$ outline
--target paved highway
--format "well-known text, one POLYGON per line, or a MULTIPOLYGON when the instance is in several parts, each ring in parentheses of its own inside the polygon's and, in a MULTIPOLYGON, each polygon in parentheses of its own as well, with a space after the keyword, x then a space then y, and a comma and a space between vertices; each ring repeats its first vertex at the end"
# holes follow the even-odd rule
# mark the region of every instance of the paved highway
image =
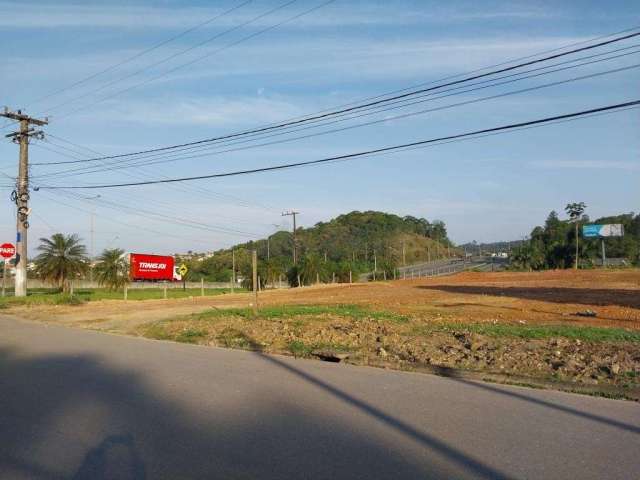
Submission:
POLYGON ((302 360, 238 351, 176 344, 31 323, 0 317, 0 478, 15 479, 424 479, 436 478, 533 479, 631 479, 640 476, 640 407, 635 403, 554 392, 471 382, 448 378, 302 360))

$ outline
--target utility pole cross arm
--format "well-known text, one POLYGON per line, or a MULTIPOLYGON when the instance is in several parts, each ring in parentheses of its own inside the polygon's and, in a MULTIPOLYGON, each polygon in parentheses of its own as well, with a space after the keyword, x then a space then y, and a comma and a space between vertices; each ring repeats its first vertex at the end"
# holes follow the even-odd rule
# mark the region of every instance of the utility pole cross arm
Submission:
POLYGON ((32 125, 43 126, 48 124, 48 119, 36 119, 23 114, 21 110, 13 112, 6 107, 0 116, 19 122, 19 130, 7 136, 20 145, 17 183, 16 190, 11 194, 16 204, 16 222, 17 226, 16 245, 15 297, 24 297, 27 293, 27 233, 29 226, 28 217, 31 211, 28 205, 29 199, 29 177, 28 148, 30 138, 44 139, 44 133, 29 127, 32 125))

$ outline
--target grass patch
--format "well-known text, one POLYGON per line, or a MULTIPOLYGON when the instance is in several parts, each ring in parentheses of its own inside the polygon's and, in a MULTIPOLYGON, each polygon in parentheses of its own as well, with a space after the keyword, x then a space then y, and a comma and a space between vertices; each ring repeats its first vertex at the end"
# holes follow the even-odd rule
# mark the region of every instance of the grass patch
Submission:
POLYGON ((252 339, 251 339, 243 332, 235 328, 227 327, 216 337, 217 341, 223 346, 229 348, 236 348, 250 350, 260 350, 252 339))
POLYGON ((167 340, 171 339, 171 336, 166 329, 163 324, 152 324, 145 328, 143 332, 143 336, 149 338, 160 340, 167 340))
POLYGON ((189 343, 196 343, 207 335, 206 331, 198 329, 185 329, 178 334, 175 338, 176 342, 189 343))
MULTIPOLYGON (((371 318, 382 321, 387 321, 395 323, 405 323, 409 321, 408 317, 397 313, 385 311, 373 311, 357 305, 337 305, 333 306, 327 305, 282 305, 264 307, 259 310, 258 318, 267 319, 288 319, 301 317, 323 317, 329 315, 357 319, 371 318)), ((248 308, 235 308, 231 309, 212 309, 195 315, 196 319, 204 320, 208 319, 238 317, 246 319, 250 319, 254 318, 252 310, 248 308)), ((300 319, 297 320, 301 327, 300 319)))
POLYGON ((85 303, 85 300, 77 295, 62 294, 55 298, 55 305, 80 305, 85 303))
POLYGON ((440 323, 431 325, 423 325, 414 329, 416 334, 426 334, 436 331, 443 331, 447 332, 462 331, 495 337, 515 337, 527 339, 544 339, 559 337, 590 342, 629 342, 640 343, 640 331, 631 331, 620 328, 562 325, 527 325, 505 324, 484 324, 472 323, 468 324, 458 323, 440 323))
POLYGON ((305 357, 310 356, 313 347, 304 343, 303 341, 296 340, 291 342, 287 345, 287 349, 296 357, 305 357))

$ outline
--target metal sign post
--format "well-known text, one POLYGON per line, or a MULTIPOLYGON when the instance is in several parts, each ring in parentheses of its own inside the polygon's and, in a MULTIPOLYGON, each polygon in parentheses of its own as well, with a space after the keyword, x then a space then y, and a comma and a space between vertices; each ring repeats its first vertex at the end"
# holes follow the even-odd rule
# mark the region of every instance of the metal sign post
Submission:
POLYGON ((6 279, 7 269, 6 265, 8 260, 4 258, 3 263, 3 270, 2 289, 2 297, 5 297, 6 293, 6 279))
POLYGON ((3 259, 3 267, 2 290, 2 297, 5 297, 6 293, 6 283, 7 267, 7 263, 10 259, 14 257, 16 253, 16 248, 14 244, 9 243, 5 243, 0 246, 0 255, 3 259))
POLYGON ((188 267, 184 264, 185 263, 181 264, 177 272, 181 275, 183 283, 183 291, 186 291, 186 275, 188 272, 188 267))

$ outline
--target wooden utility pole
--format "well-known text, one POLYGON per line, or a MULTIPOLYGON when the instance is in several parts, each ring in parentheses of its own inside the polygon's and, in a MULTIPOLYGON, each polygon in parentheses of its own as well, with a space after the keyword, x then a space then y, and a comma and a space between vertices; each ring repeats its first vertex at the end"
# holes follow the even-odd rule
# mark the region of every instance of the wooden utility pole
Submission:
POLYGON ((24 297, 27 293, 27 233, 29 226, 28 217, 32 209, 28 208, 29 194, 28 147, 30 138, 44 139, 44 132, 33 129, 31 125, 43 126, 48 124, 48 119, 41 120, 30 117, 20 111, 12 112, 6 108, 0 116, 19 122, 19 131, 6 135, 6 137, 11 138, 13 142, 19 144, 20 148, 18 174, 16 187, 11 196, 15 201, 17 209, 16 261, 15 297, 24 297))
POLYGON ((232 249, 232 265, 231 284, 231 292, 234 293, 235 285, 236 281, 235 276, 235 249, 232 249))
POLYGON ((283 211, 282 216, 292 216, 293 218, 293 262, 295 266, 297 263, 297 253, 296 251, 297 247, 296 232, 297 230, 296 217, 300 212, 292 210, 290 211, 284 212, 283 211))
POLYGON ((374 266, 373 277, 374 281, 376 280, 377 266, 377 258, 375 250, 374 251, 374 266))
POLYGON ((252 282, 254 294, 253 310, 253 314, 256 315, 258 314, 258 285, 257 262, 257 250, 253 250, 252 255, 252 265, 253 269, 252 282))
POLYGON ((406 249, 405 240, 403 240, 402 243, 402 262, 403 266, 406 266, 406 249))

